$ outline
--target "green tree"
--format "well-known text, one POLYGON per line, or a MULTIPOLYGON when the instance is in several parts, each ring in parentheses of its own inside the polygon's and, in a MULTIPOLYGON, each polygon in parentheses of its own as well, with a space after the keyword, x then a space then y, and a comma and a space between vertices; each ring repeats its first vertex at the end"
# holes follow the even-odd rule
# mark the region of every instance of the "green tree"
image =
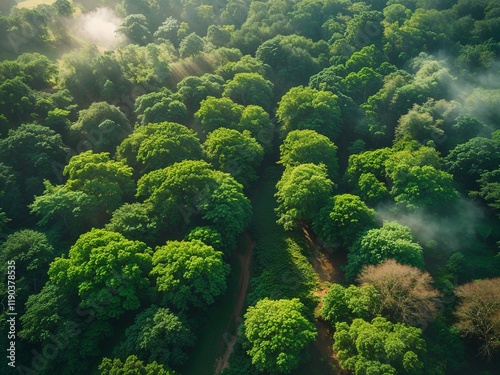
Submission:
POLYGON ((21 328, 19 331, 19 337, 27 342, 32 344, 45 342, 50 339, 59 328, 63 326, 72 310, 68 303, 68 298, 64 295, 63 291, 52 282, 48 281, 38 293, 30 295, 25 305, 25 312, 20 316, 21 328))
POLYGON ((157 243, 161 225, 152 213, 153 209, 150 205, 142 203, 125 203, 113 212, 110 222, 105 226, 106 230, 119 233, 128 239, 141 241, 148 244, 153 243, 157 243))
POLYGON ((222 47, 226 46, 229 42, 231 38, 231 33, 234 32, 234 26, 227 25, 223 26, 220 26, 213 24, 208 26, 207 33, 207 41, 217 47, 222 47))
POLYGON ((363 266, 372 264, 376 265, 390 258, 394 259, 400 263, 413 266, 422 269, 424 265, 422 246, 415 242, 414 243, 410 228, 394 222, 384 222, 383 227, 369 230, 361 237, 355 241, 348 254, 348 263, 345 269, 347 278, 351 280, 355 278, 361 270, 363 266))
POLYGON ((358 286, 352 285, 345 287, 339 284, 332 284, 327 293, 322 299, 322 307, 320 311, 320 316, 334 326, 338 322, 351 322, 354 318, 370 319, 376 316, 380 311, 379 293, 373 286, 358 286))
POLYGON ((345 89, 345 94, 350 96, 358 103, 364 103, 369 97, 377 92, 383 86, 383 76, 372 69, 365 66, 359 71, 350 73, 341 81, 345 89))
POLYGON ((354 154, 349 157, 347 169, 344 177, 352 189, 354 194, 358 195, 366 202, 373 205, 389 196, 389 192, 386 185, 386 178, 385 163, 395 151, 388 148, 381 148, 373 151, 366 151, 358 154, 354 154))
POLYGON ((0 158, 4 163, 12 168, 18 174, 22 192, 23 191, 30 202, 33 194, 40 192, 43 188, 43 179, 54 180, 61 177, 58 167, 65 164, 67 156, 69 151, 63 142, 61 136, 47 127, 36 124, 23 124, 16 129, 9 132, 9 135, 5 138, 0 140, 0 158))
POLYGON ((287 230, 291 229, 299 223, 309 222, 313 220, 319 211, 327 202, 332 193, 334 185, 327 175, 326 166, 310 164, 302 164, 295 167, 286 169, 277 185, 277 192, 275 196, 277 199, 278 205, 275 210, 278 216, 277 222, 282 225, 287 230))
POLYGON ((306 308, 297 298, 289 299, 271 300, 267 298, 261 300, 254 306, 250 306, 244 316, 243 334, 247 341, 243 344, 252 360, 252 364, 259 370, 272 374, 288 373, 297 367, 300 363, 303 350, 316 338, 317 334, 315 326, 306 316, 306 308))
POLYGON ((178 20, 170 16, 169 16, 156 31, 153 36, 157 40, 161 42, 169 41, 176 46, 178 45, 178 41, 177 34, 180 25, 178 20))
POLYGON ((111 160, 108 153, 99 153, 95 154, 91 151, 87 151, 71 158, 68 164, 64 169, 64 175, 69 176, 65 185, 68 190, 73 191, 80 191, 90 196, 95 197, 99 206, 107 212, 110 213, 122 204, 123 199, 131 195, 134 190, 134 182, 132 178, 133 170, 122 162, 111 160))
MULTIPOLYGON (((275 75, 277 83, 284 89, 299 85, 307 84, 308 77, 318 72, 321 68, 321 54, 328 54, 328 46, 323 40, 315 43, 310 39, 294 34, 289 35, 278 35, 261 43, 258 47, 255 53, 255 57, 271 68, 275 75)), ((276 7, 285 5, 285 3, 276 3, 276 7)), ((283 10, 276 10, 279 12, 283 10)))
POLYGON ((64 185, 53 185, 48 181, 44 181, 45 189, 42 195, 35 196, 33 203, 29 207, 31 212, 36 214, 40 219, 38 224, 44 226, 54 225, 61 233, 68 232, 71 237, 78 235, 90 229, 92 225, 98 223, 95 216, 99 204, 97 196, 90 195, 82 191, 74 191, 70 190, 64 185))
POLYGON ((220 233, 212 227, 208 226, 199 226, 191 230, 186 236, 186 240, 191 241, 198 240, 212 247, 217 251, 227 250, 224 246, 223 239, 220 233))
POLYGON ((241 57, 238 61, 230 61, 216 69, 216 73, 223 77, 224 79, 229 80, 234 78, 236 74, 241 73, 256 73, 266 78, 269 67, 258 59, 250 55, 246 55, 241 57))
POLYGON ((164 169, 151 172, 142 177, 138 182, 137 196, 146 197, 146 203, 150 203, 154 208, 155 214, 168 224, 164 228, 176 229, 180 226, 189 224, 194 219, 208 220, 223 237, 225 241, 234 241, 235 236, 239 234, 247 224, 251 216, 251 209, 249 201, 243 193, 243 187, 228 174, 220 171, 214 171, 209 164, 203 161, 193 161, 185 160, 164 169))
POLYGON ((432 166, 427 165, 421 166, 413 166, 403 163, 389 171, 393 183, 391 194, 394 198, 397 204, 408 209, 414 209, 422 207, 438 210, 443 209, 446 205, 456 201, 458 195, 454 187, 453 176, 443 171, 438 170, 432 166))
POLYGON ((244 186, 248 186, 253 181, 257 178, 256 170, 262 161, 264 152, 262 146, 252 137, 248 131, 240 132, 233 129, 219 128, 208 134, 206 141, 203 145, 204 153, 207 159, 214 167, 230 174, 239 182, 244 186))
POLYGON ((280 148, 280 158, 278 162, 287 168, 297 166, 301 164, 312 163, 317 165, 322 164, 327 167, 329 177, 333 180, 338 179, 338 174, 339 168, 337 154, 337 146, 325 136, 313 130, 295 130, 288 133, 280 148))
POLYGON ((180 96, 176 94, 172 94, 169 89, 164 89, 158 92, 153 92, 139 96, 135 102, 135 111, 141 124, 144 125, 151 123, 158 123, 166 121, 179 122, 185 122, 187 118, 187 109, 184 103, 182 103, 180 96))
POLYGON ((153 268, 150 274, 155 277, 157 289, 162 295, 164 304, 171 305, 181 310, 186 310, 191 307, 204 308, 214 302, 216 297, 224 293, 226 289, 226 278, 229 272, 229 267, 223 260, 223 253, 218 251, 198 240, 191 241, 168 241, 165 246, 158 247, 153 256, 153 268))
POLYGON ((206 73, 200 76, 188 76, 182 79, 177 85, 177 89, 187 107, 193 112, 198 110, 202 101, 208 97, 221 97, 223 90, 224 79, 218 75, 206 73))
POLYGON ((283 96, 278 104, 277 117, 281 125, 281 133, 284 138, 290 131, 308 129, 314 130, 334 140, 341 131, 341 113, 338 105, 337 96, 327 91, 319 91, 315 89, 307 87, 299 86, 291 89, 283 96))
POLYGON ((137 310, 140 306, 140 297, 149 285, 148 275, 151 270, 152 252, 143 242, 128 240, 120 234, 100 229, 94 229, 79 238, 69 251, 68 258, 62 257, 57 258, 52 262, 48 273, 51 280, 69 293, 77 293, 81 300, 80 306, 92 309, 97 317, 101 319, 117 318, 128 310, 137 310))
POLYGON ((407 114, 402 116, 399 120, 395 132, 396 140, 416 140, 422 143, 426 143, 426 141, 442 137, 444 134, 443 130, 439 127, 439 122, 436 122, 431 114, 425 111, 426 110, 416 104, 407 114))
POLYGON ((241 115, 241 117, 237 127, 237 130, 243 131, 248 130, 257 141, 263 146, 265 150, 270 150, 272 141, 274 137, 274 126, 268 113, 261 107, 254 105, 250 105, 245 107, 241 115))
POLYGON ((152 41, 152 37, 146 17, 142 14, 130 14, 122 20, 121 24, 117 27, 116 32, 117 32, 123 35, 132 43, 137 44, 142 46, 146 45, 152 41))
POLYGON ((341 368, 352 371, 355 375, 370 374, 389 374, 393 375, 400 374, 423 374, 424 367, 423 358, 426 353, 426 348, 421 329, 398 323, 394 324, 382 317, 377 317, 370 322, 360 319, 355 319, 350 326, 344 322, 337 323, 334 335, 334 343, 333 347, 337 354, 341 368))
POLYGON ((97 152, 105 152, 114 153, 116 146, 131 133, 132 129, 128 120, 122 112, 116 107, 105 102, 93 102, 90 107, 79 112, 78 120, 70 128, 75 144, 79 142, 87 148, 97 152))
POLYGON ((436 317, 440 303, 440 294, 433 286, 433 279, 429 274, 417 268, 397 263, 394 259, 389 259, 378 265, 371 265, 364 268, 358 278, 361 285, 372 285, 378 293, 383 315, 388 317, 392 320, 424 328, 436 317))
POLYGON ((233 102, 230 98, 217 98, 209 96, 201 102, 199 110, 195 113, 195 117, 200 121, 202 130, 206 133, 208 133, 218 128, 223 127, 235 129, 240 121, 244 108, 243 106, 233 102))
MULTIPOLYGON (((16 78, 3 81, 0 85, 0 112, 6 120, 16 123, 30 120, 33 112, 35 112, 36 98, 35 92, 28 86, 24 83, 21 77, 16 77, 16 78)), ((2 133, 6 133, 6 129, 2 129, 2 133)))
POLYGON ((104 358, 99 366, 98 370, 100 375, 174 375, 174 373, 155 361, 147 364, 140 360, 135 355, 131 355, 126 358, 125 362, 123 362, 119 359, 104 358))
POLYGON ((259 74, 257 73, 238 73, 224 85, 224 89, 223 96, 228 97, 236 103, 246 106, 251 104, 260 106, 267 110, 271 109, 273 94, 273 89, 274 85, 259 74))
POLYGON ((23 53, 17 57, 15 61, 7 60, 0 63, 0 77, 5 81, 19 77, 26 85, 35 90, 42 90, 51 88, 54 84, 58 72, 57 65, 46 56, 39 53, 23 53))
POLYGON ((154 123, 136 127, 131 135, 128 137, 118 146, 116 154, 118 160, 123 160, 130 166, 134 168, 136 172, 141 174, 162 168, 180 161, 190 159, 199 159, 202 155, 202 151, 200 142, 195 132, 180 124, 171 122, 164 122, 162 123, 154 123))
POLYGON ((126 329, 125 334, 125 340, 119 346, 116 351, 120 353, 125 357, 133 353, 138 355, 142 358, 146 358, 148 362, 158 361, 159 363, 173 365, 179 365, 186 361, 187 357, 184 349, 194 345, 195 337, 191 330, 185 321, 173 313, 167 308, 160 308, 154 305, 139 313, 136 317, 133 324, 126 329))
POLYGON ((66 16, 68 17, 72 15, 75 11, 75 9, 72 3, 68 0, 56 0, 53 5, 53 6, 56 10, 58 15, 62 16, 66 16))
POLYGON ((479 187, 477 181, 483 173, 497 169, 500 164, 500 141, 482 137, 475 137, 462 144, 457 145, 445 158, 447 170, 452 174, 455 180, 468 190, 475 190, 479 187))
POLYGON ((0 207, 5 213, 8 218, 12 220, 14 225, 18 222, 22 223, 25 221, 27 213, 26 206, 27 203, 23 197, 20 184, 19 184, 15 173, 12 168, 0 162, 0 207))
POLYGON ((179 53, 182 58, 191 57, 195 56, 203 52, 205 45, 205 43, 203 39, 195 33, 191 33, 181 40, 179 47, 179 53))
POLYGON ((69 90, 77 103, 85 107, 97 102, 104 100, 113 102, 127 94, 131 86, 131 82, 126 77, 125 72, 129 70, 129 67, 124 67, 120 64, 115 55, 109 52, 101 54, 95 45, 88 45, 77 50, 72 51, 66 54, 61 58, 60 77, 62 86, 69 90))
MULTIPOLYGON (((44 233, 28 229, 23 229, 10 234, 0 246, 0 260, 2 267, 2 273, 7 275, 7 265, 11 262, 15 262, 15 292, 17 308, 22 311, 27 300, 30 295, 38 293, 47 280, 47 276, 46 272, 49 264, 54 258, 54 250, 44 233)), ((7 277, 4 277, 1 283, 2 295, 7 295, 8 288, 7 277)))
POLYGON ((315 231, 325 244, 327 246, 333 246, 339 243, 343 246, 349 246, 357 238, 362 235, 368 230, 376 227, 375 218, 375 211, 367 206, 358 196, 350 194, 335 195, 321 210, 316 218, 313 222, 313 227, 315 231))
POLYGON ((487 202, 488 206, 492 208, 496 211, 497 215, 500 215, 500 168, 490 172, 483 173, 478 181, 480 187, 479 191, 471 192, 470 194, 471 196, 480 197, 487 202))

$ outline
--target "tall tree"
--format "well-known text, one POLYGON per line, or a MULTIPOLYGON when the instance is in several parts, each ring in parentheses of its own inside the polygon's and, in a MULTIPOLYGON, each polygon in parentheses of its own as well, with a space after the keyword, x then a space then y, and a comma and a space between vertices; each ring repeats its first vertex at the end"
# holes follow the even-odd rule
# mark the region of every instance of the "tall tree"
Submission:
POLYGON ((113 154, 117 145, 131 133, 132 129, 128 120, 122 112, 117 107, 104 102, 93 102, 88 109, 81 110, 77 121, 71 125, 71 132, 73 137, 74 143, 78 145, 78 149, 90 149, 96 152, 101 152, 105 151, 113 154))
POLYGON ((217 98, 209 96, 201 102, 199 110, 195 113, 195 117, 200 120, 202 130, 206 133, 208 133, 220 127, 237 128, 237 124, 239 123, 244 107, 241 105, 234 103, 230 98, 217 98))
POLYGON ((307 87, 300 86, 292 88, 283 96, 278 104, 277 117, 281 125, 281 133, 284 138, 290 131, 295 130, 311 129, 330 138, 330 139, 335 140, 341 130, 341 113, 338 105, 337 96, 328 91, 319 91, 315 89, 307 87))
POLYGON ((257 178, 256 170, 262 161, 264 152, 262 146, 252 137, 248 131, 240 132, 233 129, 219 128, 208 134, 206 141, 203 145, 204 153, 208 161, 212 163, 214 167, 230 174, 245 187, 257 178))
POLYGON ((390 259, 378 265, 365 266, 357 279, 363 285, 372 285, 378 292, 383 311, 383 315, 389 317, 394 321, 400 321, 415 326, 425 328, 436 316, 440 303, 439 299, 440 294, 432 285, 433 281, 431 276, 417 268, 397 263, 394 259, 390 259))
POLYGON ((332 181, 328 178, 326 166, 310 164, 302 164, 295 167, 286 169, 281 179, 276 185, 277 189, 275 196, 277 199, 278 205, 276 209, 278 216, 278 223, 288 230, 293 228, 299 223, 308 222, 312 221, 315 217, 320 209, 326 204, 332 192, 334 185, 332 181))
POLYGON ((338 169, 337 146, 325 136, 313 130, 294 130, 289 133, 280 147, 280 158, 279 163, 285 166, 285 168, 292 167, 302 164, 309 163, 318 164, 324 164, 327 168, 329 177, 333 180, 338 179, 338 169))
POLYGON ((271 300, 267 298, 261 300, 254 306, 250 306, 244 316, 244 335, 247 341, 244 346, 252 359, 252 364, 259 370, 274 374, 288 373, 298 366, 301 360, 301 355, 305 347, 313 341, 317 335, 316 328, 306 316, 306 309, 299 299, 289 299, 271 300))
POLYGON ((383 373, 394 375, 398 374, 407 375, 413 375, 422 374, 424 368, 423 357, 426 353, 426 346, 420 329, 401 323, 394 324, 382 317, 377 317, 370 322, 360 319, 355 319, 350 326, 346 322, 337 323, 334 335, 334 349, 337 353, 341 367, 352 372, 356 375, 383 373))
POLYGON ((133 353, 142 358, 146 358, 148 362, 157 361, 163 364, 167 364, 177 366, 186 361, 187 357, 185 349, 193 345, 195 338, 188 325, 183 319, 176 315, 167 308, 163 308, 153 305, 137 315, 133 324, 126 329, 125 336, 125 340, 119 346, 117 351, 124 357, 133 353))
POLYGON ((313 227, 315 231, 327 246, 333 246, 339 243, 343 246, 349 246, 353 240, 364 234, 368 230, 376 227, 375 218, 375 210, 368 207, 358 196, 349 194, 335 195, 321 210, 316 218, 313 222, 313 227))
POLYGON ((347 278, 353 280, 361 270, 363 266, 372 264, 376 265, 390 258, 394 259, 400 263, 417 267, 422 269, 424 265, 422 248, 418 243, 414 242, 410 228, 394 222, 384 222, 383 227, 369 230, 353 244, 349 251, 348 258, 348 263, 345 269, 347 278))
POLYGON ((183 160, 192 159, 199 159, 202 155, 200 142, 195 132, 180 124, 171 122, 160 122, 136 127, 131 135, 124 140, 117 148, 117 159, 126 161, 127 164, 135 169, 136 173, 141 174, 162 168, 183 160))
POLYGON ((157 289, 162 295, 164 304, 183 310, 194 307, 199 308, 204 308, 214 302, 216 297, 224 293, 226 289, 226 278, 229 272, 229 267, 223 260, 223 253, 218 251, 198 240, 191 241, 168 241, 165 246, 157 248, 153 256, 153 268, 150 274, 156 278, 157 289))
POLYGON ((49 278, 69 294, 77 293, 81 300, 81 307, 93 310, 97 318, 103 319, 116 318, 122 315, 126 310, 137 310, 140 306, 141 295, 150 284, 148 275, 151 270, 152 252, 143 242, 128 240, 120 234, 100 229, 94 229, 79 238, 69 251, 68 258, 62 257, 56 258, 49 267, 49 278))
POLYGON ((455 315, 457 319, 456 325, 463 335, 475 337, 479 339, 481 344, 479 348, 480 354, 486 357, 491 357, 500 347, 500 278, 494 278, 492 279, 478 280, 458 287, 455 292, 460 301, 455 311, 455 315))
POLYGON ((237 73, 234 77, 225 84, 224 89, 223 96, 228 97, 237 103, 245 106, 250 105, 257 105, 265 109, 270 110, 272 105, 273 93, 273 89, 274 85, 259 74, 257 73, 237 73))
POLYGON ((64 173, 68 178, 65 187, 71 191, 80 191, 88 195, 95 197, 100 208, 109 213, 113 211, 121 205, 124 199, 131 196, 134 190, 134 182, 132 178, 133 170, 122 162, 111 160, 108 153, 94 153, 91 151, 87 151, 71 158, 68 164, 64 169, 64 173))

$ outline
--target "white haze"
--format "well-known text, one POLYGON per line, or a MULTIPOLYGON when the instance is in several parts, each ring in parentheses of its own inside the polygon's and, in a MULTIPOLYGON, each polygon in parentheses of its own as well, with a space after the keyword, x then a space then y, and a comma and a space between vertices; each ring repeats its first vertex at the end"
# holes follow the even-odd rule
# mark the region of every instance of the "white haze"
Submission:
POLYGON ((116 48, 124 42, 123 38, 116 34, 116 30, 122 21, 111 8, 102 7, 91 12, 80 15, 76 17, 71 26, 72 33, 78 38, 89 44, 94 44, 101 49, 112 50, 116 48))
POLYGON ((437 242, 442 250, 455 251, 462 250, 472 242, 477 235, 483 236, 487 236, 489 233, 482 233, 478 225, 484 217, 484 213, 482 209, 469 200, 462 198, 457 204, 452 212, 445 216, 441 216, 421 210, 410 212, 399 212, 392 206, 383 206, 377 207, 377 215, 380 220, 395 221, 411 228, 414 239, 424 246, 433 242, 437 242))

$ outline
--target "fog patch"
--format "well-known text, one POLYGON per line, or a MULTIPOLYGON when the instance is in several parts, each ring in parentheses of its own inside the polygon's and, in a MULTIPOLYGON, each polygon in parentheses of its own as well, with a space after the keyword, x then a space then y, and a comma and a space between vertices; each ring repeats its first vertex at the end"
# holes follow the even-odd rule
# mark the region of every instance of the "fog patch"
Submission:
POLYGON ((101 49, 112 50, 116 48, 125 42, 124 38, 116 33, 116 30, 122 21, 114 12, 111 8, 101 7, 93 11, 76 16, 72 22, 71 29, 76 38, 81 40, 86 43, 95 45, 101 49))
POLYGON ((450 251, 458 251, 463 250, 467 247, 478 237, 487 237, 489 233, 484 233, 480 228, 481 221, 485 218, 485 214, 482 208, 470 200, 465 198, 461 198, 452 210, 445 215, 437 215, 424 209, 420 209, 410 212, 403 212, 398 210, 392 205, 385 205, 377 207, 377 219, 381 221, 396 221, 401 224, 411 228, 414 239, 424 246, 433 246, 438 243, 440 249, 450 251))

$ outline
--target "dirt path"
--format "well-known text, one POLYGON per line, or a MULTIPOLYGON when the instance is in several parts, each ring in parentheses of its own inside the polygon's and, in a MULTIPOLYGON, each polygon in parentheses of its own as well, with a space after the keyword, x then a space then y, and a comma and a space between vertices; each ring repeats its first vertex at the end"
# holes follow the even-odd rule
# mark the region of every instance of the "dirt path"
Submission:
POLYGON ((332 250, 324 248, 315 234, 311 232, 307 227, 302 227, 306 244, 311 251, 313 255, 310 259, 311 264, 321 283, 342 283, 345 275, 341 269, 341 265, 345 264, 345 259, 340 254, 332 255, 332 250))
MULTIPOLYGON (((312 252, 312 256, 310 261, 314 270, 318 276, 321 286, 314 294, 320 298, 327 294, 330 283, 342 283, 344 278, 344 274, 340 267, 345 263, 345 259, 338 254, 334 257, 329 249, 324 248, 317 237, 307 228, 303 226, 303 232, 306 244, 312 252)), ((348 373, 341 369, 332 348, 333 344, 333 333, 328 323, 317 317, 314 322, 318 332, 318 336, 314 344, 317 350, 326 361, 333 374, 339 375, 348 373)), ((321 302, 317 307, 315 312, 318 313, 322 307, 321 302)))
POLYGON ((228 367, 228 362, 238 338, 237 333, 237 329, 242 317, 243 309, 249 285, 250 277, 250 268, 253 256, 253 249, 255 244, 247 230, 245 232, 247 248, 242 252, 234 253, 238 259, 241 269, 238 288, 238 300, 234 306, 233 311, 222 336, 219 346, 220 348, 226 347, 224 354, 216 359, 214 374, 217 375, 219 374, 228 367))

